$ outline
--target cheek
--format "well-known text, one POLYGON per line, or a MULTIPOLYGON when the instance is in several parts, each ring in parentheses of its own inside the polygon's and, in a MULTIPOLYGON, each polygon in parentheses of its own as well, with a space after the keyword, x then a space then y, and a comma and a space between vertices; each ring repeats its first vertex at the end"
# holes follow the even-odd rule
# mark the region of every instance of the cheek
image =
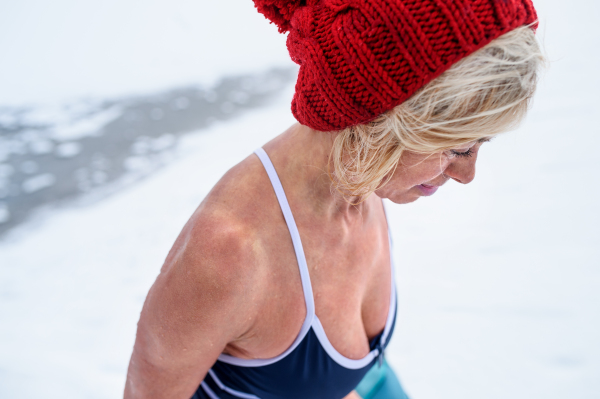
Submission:
POLYGON ((423 180, 421 175, 396 172, 383 187, 376 191, 378 195, 382 194, 391 199, 391 196, 405 195, 418 193, 418 189, 417 186, 425 182, 427 180, 423 180))
POLYGON ((385 186, 376 191, 377 195, 384 195, 392 200, 391 196, 414 196, 418 197, 420 192, 417 186, 432 181, 441 175, 448 163, 446 158, 438 154, 426 157, 413 155, 402 160, 385 186))
MULTIPOLYGON (((403 173, 397 176, 399 184, 400 184, 407 188, 413 187, 430 182, 438 177, 442 174, 444 169, 443 164, 436 160, 432 162, 425 162, 412 168, 408 168, 403 171, 403 173)), ((395 180, 396 176, 393 177, 395 180)))

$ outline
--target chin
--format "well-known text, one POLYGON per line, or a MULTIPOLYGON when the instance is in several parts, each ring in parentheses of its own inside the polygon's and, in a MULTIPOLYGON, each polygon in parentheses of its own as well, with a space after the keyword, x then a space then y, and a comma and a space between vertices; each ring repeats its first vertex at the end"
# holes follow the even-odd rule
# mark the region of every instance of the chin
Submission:
POLYGON ((405 194, 394 195, 393 193, 390 195, 380 195, 376 193, 380 198, 385 198, 396 204, 406 204, 414 202, 418 199, 421 197, 418 195, 409 194, 405 193, 405 194))
POLYGON ((417 197, 415 198, 410 198, 408 199, 404 198, 396 200, 395 199, 391 199, 389 200, 396 204, 406 204, 414 202, 419 198, 417 197))

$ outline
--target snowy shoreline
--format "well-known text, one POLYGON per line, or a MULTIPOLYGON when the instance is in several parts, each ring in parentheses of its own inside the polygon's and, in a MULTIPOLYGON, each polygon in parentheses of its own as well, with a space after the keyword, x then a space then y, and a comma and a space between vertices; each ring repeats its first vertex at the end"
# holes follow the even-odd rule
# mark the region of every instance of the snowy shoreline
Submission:
POLYGON ((29 219, 41 208, 72 206, 73 201, 83 196, 99 198, 150 174, 158 168, 173 160, 173 149, 181 136, 193 131, 210 128, 212 124, 237 118, 242 114, 265 105, 294 79, 297 70, 293 68, 284 69, 278 68, 261 73, 227 77, 209 89, 195 86, 170 90, 143 97, 130 97, 90 102, 77 102, 57 107, 0 110, 0 239, 14 227, 29 219))
MULTIPOLYGON (((447 184, 433 196, 408 205, 387 207, 394 244, 399 311, 395 333, 386 355, 413 399, 565 399, 596 399, 600 390, 600 267, 600 213, 597 206, 600 134, 595 115, 600 107, 600 76, 596 71, 600 55, 593 51, 600 37, 595 19, 600 13, 600 2, 593 0, 536 0, 541 22, 540 34, 551 61, 527 120, 518 130, 499 137, 481 149, 476 180, 467 186, 447 184)), ((46 211, 40 218, 19 226, 0 243, 0 397, 15 399, 37 397, 69 399, 121 397, 136 324, 143 300, 177 234, 198 204, 225 171, 294 122, 288 110, 293 88, 291 83, 268 104, 230 120, 217 122, 201 132, 186 134, 172 148, 175 159, 136 183, 98 201, 46 211)), ((192 30, 205 28, 233 32, 243 25, 248 40, 237 41, 232 32, 222 42, 241 52, 237 59, 228 52, 220 62, 218 45, 208 43, 201 54, 215 55, 215 64, 195 75, 193 62, 184 71, 161 64, 168 79, 150 83, 168 86, 174 75, 206 79, 261 70, 260 65, 277 66, 285 46, 280 37, 267 44, 277 33, 245 2, 228 24, 218 25, 229 8, 220 3, 214 13, 206 13, 207 5, 177 1, 175 6, 204 12, 192 30), (266 56, 274 42, 283 47, 266 56), (255 44, 264 38, 264 48, 255 44)), ((148 63, 151 46, 163 40, 153 28, 168 3, 149 4, 149 14, 130 27, 141 34, 118 45, 110 55, 135 64, 134 72, 148 63), (131 48, 143 38, 151 38, 137 61, 127 57, 131 48)), ((34 16, 24 11, 36 1, 9 4, 17 15, 0 14, 0 45, 6 54, 20 54, 10 40, 34 26, 48 8, 71 8, 85 16, 90 10, 65 0, 42 6, 34 16)), ((130 16, 141 10, 141 4, 126 0, 121 14, 114 0, 99 15, 99 25, 116 15, 117 34, 124 34, 130 16)), ((10 67, 27 65, 20 76, 32 75, 34 51, 28 51, 10 67)), ((122 89, 117 78, 106 89, 136 90, 149 82, 147 73, 122 89)), ((52 97, 69 75, 65 72, 42 94, 52 97)), ((92 27, 80 42, 76 36, 64 41, 77 47, 89 43, 92 27)), ((65 32, 76 32, 90 19, 74 20, 65 32)), ((84 78, 78 75, 60 95, 68 95, 84 78)), ((20 45, 29 45, 43 30, 29 32, 20 45)), ((49 18, 41 27, 71 20, 67 12, 55 21, 49 18)), ((43 73, 63 72, 60 59, 43 73)), ((190 48, 189 43, 174 50, 176 61, 190 48)), ((185 13, 186 23, 194 25, 196 13, 185 13)), ((61 38, 61 31, 52 31, 48 38, 61 38)), ((95 56, 90 59, 101 64, 103 57, 95 56)))

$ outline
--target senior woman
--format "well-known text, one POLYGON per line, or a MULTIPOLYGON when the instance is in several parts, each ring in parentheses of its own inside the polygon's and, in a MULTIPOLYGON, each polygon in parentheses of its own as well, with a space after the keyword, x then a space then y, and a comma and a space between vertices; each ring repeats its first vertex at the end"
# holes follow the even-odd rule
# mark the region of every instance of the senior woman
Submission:
POLYGON ((451 179, 466 185, 474 179, 477 155, 483 142, 512 127, 525 115, 543 59, 534 35, 537 15, 529 0, 254 0, 258 10, 278 25, 280 32, 289 32, 288 46, 292 59, 301 66, 291 109, 298 122, 227 172, 196 210, 177 239, 143 306, 125 390, 125 398, 215 398, 278 399, 405 398, 405 394, 383 357, 396 321, 396 298, 388 229, 382 198, 401 205, 432 194, 451 179))

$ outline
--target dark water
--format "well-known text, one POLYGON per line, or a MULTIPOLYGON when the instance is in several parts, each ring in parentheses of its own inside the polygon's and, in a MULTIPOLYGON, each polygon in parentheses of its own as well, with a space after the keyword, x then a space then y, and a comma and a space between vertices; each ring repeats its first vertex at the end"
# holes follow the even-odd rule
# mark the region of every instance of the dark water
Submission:
POLYGON ((84 101, 72 104, 62 111, 62 116, 44 117, 44 111, 33 108, 0 108, 0 238, 11 229, 31 217, 39 207, 66 204, 84 194, 98 192, 109 193, 123 186, 123 180, 133 182, 172 160, 172 149, 181 135, 208 127, 215 122, 233 119, 246 111, 265 105, 296 77, 296 69, 274 69, 262 74, 230 77, 224 79, 211 88, 185 87, 141 97, 133 97, 96 102, 84 101))

